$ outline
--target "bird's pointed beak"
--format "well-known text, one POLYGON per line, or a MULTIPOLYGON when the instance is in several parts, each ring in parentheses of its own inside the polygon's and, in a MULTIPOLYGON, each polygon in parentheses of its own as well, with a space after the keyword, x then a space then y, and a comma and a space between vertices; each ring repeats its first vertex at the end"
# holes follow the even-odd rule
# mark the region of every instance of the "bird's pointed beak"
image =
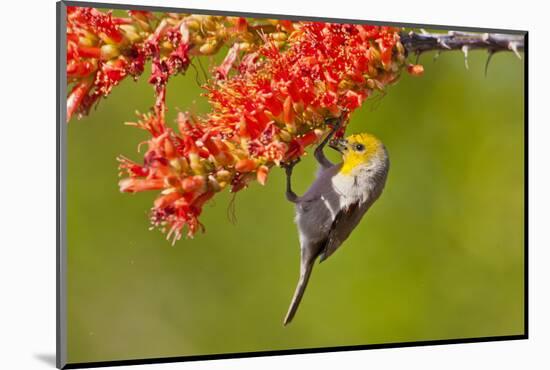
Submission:
POLYGON ((342 154, 346 151, 347 147, 347 140, 346 140, 342 138, 338 139, 335 139, 330 142, 329 145, 332 149, 334 149, 342 154))

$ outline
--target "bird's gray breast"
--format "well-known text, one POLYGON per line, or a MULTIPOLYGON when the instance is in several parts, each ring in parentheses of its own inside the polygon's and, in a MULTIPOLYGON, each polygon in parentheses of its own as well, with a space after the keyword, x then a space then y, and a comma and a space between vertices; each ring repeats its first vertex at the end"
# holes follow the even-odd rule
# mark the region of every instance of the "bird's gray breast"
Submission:
POLYGON ((369 167, 350 175, 345 175, 340 172, 341 164, 327 168, 321 169, 315 181, 310 188, 300 199, 296 206, 296 221, 299 231, 302 248, 313 243, 323 243, 330 235, 333 244, 338 245, 342 243, 359 223, 365 213, 379 196, 384 186, 387 170, 382 166, 369 167))

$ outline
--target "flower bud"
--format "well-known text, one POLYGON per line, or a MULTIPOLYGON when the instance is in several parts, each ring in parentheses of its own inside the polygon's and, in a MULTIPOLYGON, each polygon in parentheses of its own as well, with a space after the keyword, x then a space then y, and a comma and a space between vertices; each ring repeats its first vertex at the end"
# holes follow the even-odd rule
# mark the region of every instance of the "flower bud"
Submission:
POLYGON ((191 36, 192 43, 197 45, 201 45, 205 43, 204 37, 203 37, 198 33, 193 33, 191 36))
POLYGON ((182 189, 185 193, 189 193, 196 192, 200 190, 203 190, 203 188, 206 182, 203 176, 201 176, 195 175, 197 176, 192 176, 184 178, 181 182, 181 185, 182 189))
POLYGON ((173 46, 171 42, 167 40, 163 41, 161 47, 166 50, 169 51, 173 50, 173 46))
POLYGON ((222 187, 213 175, 209 175, 208 178, 208 186, 212 191, 217 192, 222 190, 222 187))
POLYGON ((287 126, 294 126, 294 108, 293 110, 291 95, 287 96, 283 105, 283 118, 284 122, 287 126))
POLYGON ((251 46, 250 43, 246 42, 241 42, 239 45, 239 50, 245 52, 247 52, 251 50, 251 46))
POLYGON ((181 163, 179 159, 180 158, 175 158, 169 161, 170 165, 177 173, 181 173, 182 172, 182 168, 181 163))
POLYGON ((141 29, 146 32, 151 32, 151 27, 149 23, 145 21, 137 19, 136 21, 141 29))
POLYGON ((368 79, 366 82, 367 87, 370 89, 374 89, 376 86, 375 81, 372 79, 368 79))
POLYGON ((100 54, 101 59, 106 61, 117 57, 121 54, 120 53, 119 49, 114 45, 110 44, 106 44, 101 47, 100 54))
POLYGON ((267 181, 267 178, 269 169, 267 166, 263 165, 257 168, 257 180, 261 185, 265 185, 267 181))
POLYGON ((256 163, 253 159, 245 158, 238 161, 235 166, 236 171, 243 173, 245 173, 253 171, 256 167, 256 163))
POLYGON ((132 43, 139 41, 141 38, 138 33, 137 29, 134 26, 130 25, 120 25, 119 27, 123 32, 125 37, 132 43))
POLYGON ((212 16, 208 15, 203 17, 202 24, 204 28, 205 29, 209 31, 213 31, 216 29, 217 25, 216 19, 212 16))
POLYGON ((275 41, 280 41, 282 42, 287 40, 288 36, 288 34, 284 32, 274 32, 276 33, 272 33, 271 36, 275 41))
POLYGON ((407 67, 407 71, 410 75, 415 76, 420 76, 424 73, 424 69, 422 65, 414 64, 409 64, 407 67))
POLYGON ((395 45, 396 49, 399 54, 403 54, 405 53, 405 49, 403 45, 400 41, 397 41, 395 45))
POLYGON ((213 172, 215 168, 214 164, 209 160, 205 158, 206 159, 201 159, 202 168, 203 168, 205 172, 210 173, 208 172, 213 172))
POLYGON ((370 63, 367 69, 368 71, 368 76, 373 78, 378 76, 378 69, 372 65, 370 63))
POLYGON ((214 54, 217 50, 217 41, 214 39, 209 39, 207 42, 202 45, 199 49, 200 53, 204 55, 210 55, 214 54))
POLYGON ((190 166, 192 170, 195 174, 202 174, 205 172, 203 167, 200 161, 200 157, 199 157, 198 153, 189 153, 188 157, 190 162, 190 166))
POLYGON ((85 37, 79 37, 78 42, 79 45, 84 46, 92 46, 95 44, 96 40, 93 40, 89 38, 85 37))
POLYGON ((165 178, 165 186, 174 188, 175 187, 179 187, 180 183, 180 182, 176 176, 168 176, 166 177, 165 178))
POLYGON ((290 142, 292 139, 292 135, 286 130, 281 130, 279 133, 279 135, 282 141, 286 142, 290 142))
POLYGON ((274 41, 274 45, 279 49, 283 48, 285 46, 286 42, 282 41, 274 41))
POLYGON ((372 47, 370 47, 369 50, 370 58, 375 61, 381 60, 380 59, 380 53, 376 48, 372 47))
POLYGON ((341 80, 338 85, 338 88, 341 90, 347 90, 351 88, 352 88, 353 84, 350 80, 346 79, 345 80, 341 80))
POLYGON ((174 146, 174 145, 170 139, 168 138, 164 140, 164 149, 165 157, 170 160, 175 158, 177 154, 176 149, 174 146))
POLYGON ((224 182, 229 182, 231 179, 231 174, 229 171, 225 170, 218 170, 216 174, 216 178, 219 182, 226 181, 224 182))
POLYGON ((200 29, 200 22, 195 19, 191 18, 186 21, 187 26, 190 31, 199 31, 200 29))

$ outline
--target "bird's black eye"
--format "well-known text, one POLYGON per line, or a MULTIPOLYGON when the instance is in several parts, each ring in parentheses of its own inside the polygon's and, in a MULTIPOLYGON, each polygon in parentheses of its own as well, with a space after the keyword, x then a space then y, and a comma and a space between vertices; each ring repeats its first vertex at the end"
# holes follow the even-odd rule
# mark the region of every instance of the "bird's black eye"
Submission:
POLYGON ((365 148, 366 147, 362 144, 355 144, 354 148, 356 151, 360 151, 359 152, 364 150, 365 148))

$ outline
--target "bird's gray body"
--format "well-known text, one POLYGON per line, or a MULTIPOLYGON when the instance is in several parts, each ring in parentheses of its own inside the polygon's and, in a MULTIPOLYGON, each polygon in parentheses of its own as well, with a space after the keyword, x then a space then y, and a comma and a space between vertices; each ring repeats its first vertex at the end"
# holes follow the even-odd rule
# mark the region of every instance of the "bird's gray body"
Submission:
POLYGON ((343 163, 333 164, 322 154, 322 145, 315 155, 320 164, 319 172, 314 182, 305 194, 300 197, 295 195, 290 188, 290 172, 287 172, 288 178, 287 198, 295 203, 296 215, 295 221, 298 227, 301 251, 300 277, 288 312, 284 321, 285 325, 289 323, 294 316, 302 298, 310 276, 315 260, 320 257, 321 262, 334 253, 350 235, 367 211, 380 196, 384 188, 389 168, 389 160, 387 151, 381 143, 376 151, 367 162, 357 165, 350 171, 342 171, 343 163))
POLYGON ((306 250, 324 260, 332 254, 348 237, 358 224, 365 213, 381 194, 385 184, 389 166, 389 160, 384 148, 384 154, 378 158, 373 158, 371 163, 357 167, 351 174, 342 174, 340 171, 342 164, 335 164, 328 167, 321 166, 316 180, 309 189, 296 203, 296 223, 298 228, 302 253, 306 250))

